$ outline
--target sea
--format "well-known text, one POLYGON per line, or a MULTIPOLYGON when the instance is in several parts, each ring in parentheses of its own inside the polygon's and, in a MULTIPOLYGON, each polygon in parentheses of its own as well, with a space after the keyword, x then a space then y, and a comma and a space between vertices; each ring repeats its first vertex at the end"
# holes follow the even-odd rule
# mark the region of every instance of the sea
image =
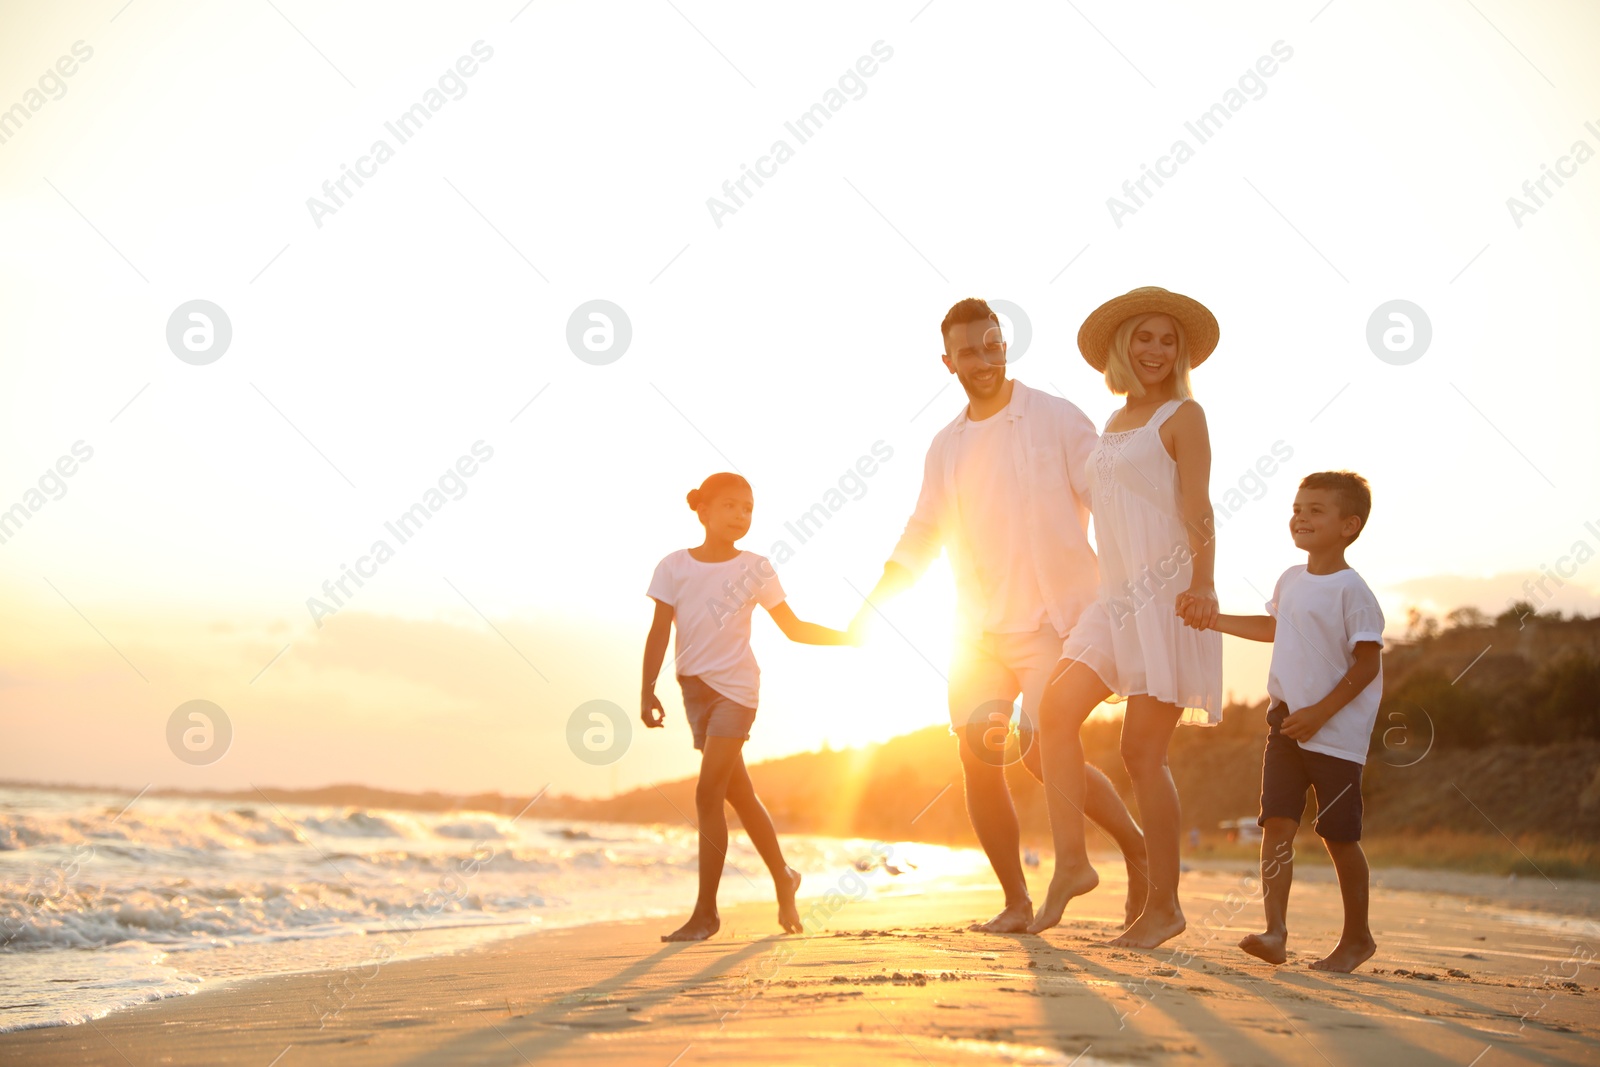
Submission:
MULTIPOLYGON (((490 940, 539 930, 619 919, 660 918, 664 933, 686 918, 696 896, 697 836, 693 827, 539 819, 536 804, 518 817, 467 811, 444 813, 368 807, 232 801, 0 786, 0 1031, 83 1023, 135 1005, 263 975, 373 967, 394 960, 455 953, 490 940)), ((802 900, 836 889, 848 900, 969 885, 988 868, 981 851, 917 843, 784 835, 786 860, 803 873, 802 900)), ((771 879, 745 834, 731 833, 719 904, 773 900, 771 879)))

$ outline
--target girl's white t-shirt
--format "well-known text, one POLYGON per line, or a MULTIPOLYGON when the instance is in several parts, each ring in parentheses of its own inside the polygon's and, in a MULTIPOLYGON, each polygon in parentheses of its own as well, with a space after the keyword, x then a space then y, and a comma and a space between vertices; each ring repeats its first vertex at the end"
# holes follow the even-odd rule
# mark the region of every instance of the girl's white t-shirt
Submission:
MULTIPOLYGON (((1277 620, 1268 683, 1269 696, 1286 704, 1291 714, 1328 696, 1352 666, 1356 643, 1367 641, 1383 644, 1384 617, 1376 598, 1359 574, 1351 567, 1326 575, 1311 574, 1303 564, 1284 571, 1265 610, 1277 620)), ((1355 698, 1334 714, 1315 735, 1299 743, 1302 748, 1365 764, 1382 693, 1381 661, 1378 675, 1355 698)))
POLYGON ((731 560, 714 563, 698 561, 685 548, 669 554, 658 563, 646 595, 675 609, 675 674, 698 676, 715 690, 741 706, 757 708, 760 670, 750 646, 750 621, 756 604, 770 609, 787 599, 771 562, 761 555, 743 550, 731 560))

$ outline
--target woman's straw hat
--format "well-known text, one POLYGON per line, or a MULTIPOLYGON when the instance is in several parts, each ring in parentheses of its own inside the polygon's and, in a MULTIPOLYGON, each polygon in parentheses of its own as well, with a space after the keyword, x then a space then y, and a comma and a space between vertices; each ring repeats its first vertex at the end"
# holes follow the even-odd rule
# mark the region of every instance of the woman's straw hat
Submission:
POLYGON ((1106 371, 1109 345, 1119 326, 1129 319, 1151 314, 1167 314, 1181 325, 1185 336, 1190 368, 1198 366, 1211 354, 1219 340, 1219 327, 1216 319, 1206 307, 1192 298, 1150 285, 1136 289, 1107 301, 1086 318, 1078 333, 1078 346, 1085 360, 1099 372, 1106 371))

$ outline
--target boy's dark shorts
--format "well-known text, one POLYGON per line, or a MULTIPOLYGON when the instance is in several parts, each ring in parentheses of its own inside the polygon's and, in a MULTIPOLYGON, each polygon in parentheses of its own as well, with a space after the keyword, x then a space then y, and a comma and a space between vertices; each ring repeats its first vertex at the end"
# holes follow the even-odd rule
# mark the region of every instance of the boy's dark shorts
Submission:
POLYGON ((1268 708, 1269 733, 1263 761, 1260 826, 1269 818, 1286 818, 1299 822, 1304 812, 1307 788, 1315 788, 1318 807, 1314 828, 1319 836, 1328 841, 1357 841, 1361 838, 1362 812, 1361 783, 1363 764, 1303 748, 1293 739, 1281 734, 1280 727, 1288 712, 1287 704, 1277 703, 1268 708))

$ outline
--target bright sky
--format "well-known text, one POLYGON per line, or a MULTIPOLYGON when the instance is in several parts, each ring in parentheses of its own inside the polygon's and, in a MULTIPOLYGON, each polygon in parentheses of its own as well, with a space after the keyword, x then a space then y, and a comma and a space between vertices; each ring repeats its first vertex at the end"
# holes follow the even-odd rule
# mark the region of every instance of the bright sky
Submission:
MULTIPOLYGON (((1193 379, 1214 433, 1213 500, 1242 485, 1245 505, 1222 519, 1217 575, 1224 610, 1251 612, 1296 554, 1284 528, 1297 477, 1330 466, 1361 470, 1375 486, 1372 525, 1349 555, 1400 625, 1408 604, 1500 610, 1531 574, 1569 562, 1547 608, 1600 611, 1599 358, 1590 312, 1600 284, 1600 9, 1582 2, 1147 4, 819 4, 797 12, 690 0, 612 5, 85 2, 12 2, 0 12, 0 331, 0 510, 24 507, 0 546, 0 777, 186 787, 355 782, 409 789, 605 792, 695 771, 669 663, 660 688, 673 728, 635 736, 619 761, 592 767, 568 751, 567 719, 586 700, 613 700, 633 718, 654 562, 701 537, 683 494, 714 470, 737 468, 753 482, 758 511, 745 547, 764 553, 878 441, 894 454, 780 572, 800 617, 842 627, 878 574, 915 502, 927 443, 965 399, 939 362, 938 320, 957 298, 978 295, 1022 308, 1032 332, 1012 376, 1068 397, 1100 425, 1116 403, 1073 344, 1083 316, 1112 295, 1152 283, 1202 299, 1222 323, 1221 347, 1193 379), (192 766, 168 750, 169 717, 195 698, 223 708, 233 737, 221 760, 192 766), (624 309, 632 342, 612 363, 579 360, 567 343, 569 317, 591 299, 624 309), (1412 363, 1384 362, 1368 347, 1368 318, 1393 299, 1422 308, 1432 341, 1412 363), (212 363, 183 362, 168 344, 168 319, 194 299, 224 310, 232 342, 212 363), (394 550, 319 628, 306 602, 382 538, 394 550), (441 507, 404 545, 385 528, 445 478, 441 507), (837 109, 803 141, 786 127, 817 103, 837 109), (387 127, 419 102, 429 117, 403 141, 387 127), (749 166, 768 175, 734 201, 722 190, 749 166), (1277 445, 1293 457, 1265 480, 1252 467, 1277 445), (1186 126, 1221 104, 1205 141, 1186 126), (323 185, 363 168, 335 203, 323 185)), ((952 583, 942 563, 889 611, 897 628, 862 650, 794 646, 758 620, 763 701, 748 758, 871 741, 943 721, 952 583)), ((1228 642, 1226 687, 1243 699, 1264 692, 1266 652, 1228 642)))

